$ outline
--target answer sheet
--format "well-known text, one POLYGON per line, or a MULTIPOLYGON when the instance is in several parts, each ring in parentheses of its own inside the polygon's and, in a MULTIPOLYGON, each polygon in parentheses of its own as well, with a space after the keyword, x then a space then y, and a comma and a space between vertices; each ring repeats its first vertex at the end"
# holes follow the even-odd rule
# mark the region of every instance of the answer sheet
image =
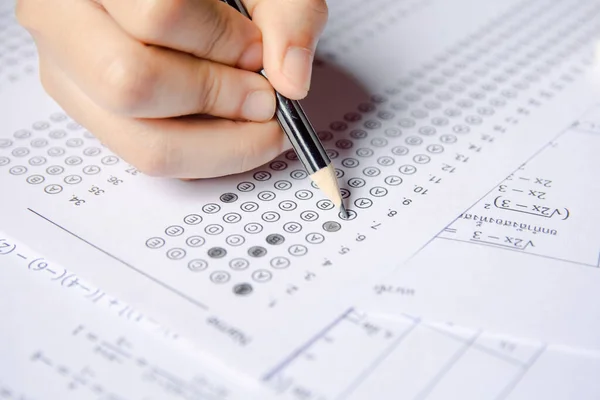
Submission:
MULTIPOLYGON (((600 97, 594 53, 598 36, 600 4, 591 0, 482 1, 460 0, 330 1, 331 20, 320 46, 311 95, 304 104, 336 167, 351 217, 342 219, 312 184, 292 151, 248 174, 214 180, 184 182, 146 177, 112 153, 45 95, 31 69, 31 41, 20 33, 0 43, 16 60, 8 70, 16 77, 0 86, 2 116, 0 138, 0 226, 8 236, 121 300, 181 334, 199 349, 244 374, 272 385, 290 360, 355 305, 377 277, 388 276, 441 232, 449 223, 596 104, 600 97)), ((2 14, 3 31, 20 31, 9 14, 2 14)))

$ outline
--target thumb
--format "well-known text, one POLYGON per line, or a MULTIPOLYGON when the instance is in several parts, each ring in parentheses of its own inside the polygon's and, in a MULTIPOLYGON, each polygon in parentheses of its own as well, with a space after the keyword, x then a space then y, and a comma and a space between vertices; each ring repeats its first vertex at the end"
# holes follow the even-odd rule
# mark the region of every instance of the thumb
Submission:
POLYGON ((268 79, 278 92, 291 99, 300 99, 306 97, 309 91, 315 50, 319 37, 323 30, 327 20, 328 10, 325 0, 244 0, 247 8, 253 20, 262 32, 263 38, 263 65, 268 79))

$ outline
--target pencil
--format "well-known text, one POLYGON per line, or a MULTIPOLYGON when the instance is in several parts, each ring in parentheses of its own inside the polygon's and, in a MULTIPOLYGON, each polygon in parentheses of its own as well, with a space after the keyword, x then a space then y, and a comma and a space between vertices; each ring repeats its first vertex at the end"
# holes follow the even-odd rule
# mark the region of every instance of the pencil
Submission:
MULTIPOLYGON (((341 215, 348 217, 348 214, 344 206, 334 167, 307 116, 298 101, 289 99, 275 91, 277 103, 276 117, 282 129, 290 141, 294 150, 313 181, 329 200, 341 211, 341 215)), ((251 17, 240 0, 222 0, 248 18, 251 17)), ((268 79, 265 73, 262 69, 259 73, 268 79)))

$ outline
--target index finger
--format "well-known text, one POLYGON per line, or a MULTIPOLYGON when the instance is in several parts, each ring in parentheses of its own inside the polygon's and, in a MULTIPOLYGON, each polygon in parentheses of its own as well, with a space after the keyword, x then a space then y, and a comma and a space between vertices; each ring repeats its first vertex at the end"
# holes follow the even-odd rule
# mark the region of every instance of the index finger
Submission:
POLYGON ((258 70, 262 63, 262 35, 256 25, 219 0, 97 0, 121 27, 129 34, 138 40, 145 43, 174 49, 217 62, 250 70, 258 70))

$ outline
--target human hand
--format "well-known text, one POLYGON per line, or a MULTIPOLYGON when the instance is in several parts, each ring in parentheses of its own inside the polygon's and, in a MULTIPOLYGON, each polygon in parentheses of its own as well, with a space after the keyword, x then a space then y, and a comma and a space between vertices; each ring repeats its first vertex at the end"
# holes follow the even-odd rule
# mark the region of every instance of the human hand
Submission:
POLYGON ((40 75, 43 86, 68 114, 88 129, 113 151, 148 175, 184 178, 200 178, 227 175, 252 169, 279 155, 286 145, 283 134, 273 117, 276 107, 273 87, 288 98, 297 99, 305 97, 309 88, 314 49, 327 18, 326 0, 244 0, 252 21, 218 0, 17 0, 18 21, 33 35, 40 55, 40 75), (255 72, 263 65, 271 83, 255 72))

